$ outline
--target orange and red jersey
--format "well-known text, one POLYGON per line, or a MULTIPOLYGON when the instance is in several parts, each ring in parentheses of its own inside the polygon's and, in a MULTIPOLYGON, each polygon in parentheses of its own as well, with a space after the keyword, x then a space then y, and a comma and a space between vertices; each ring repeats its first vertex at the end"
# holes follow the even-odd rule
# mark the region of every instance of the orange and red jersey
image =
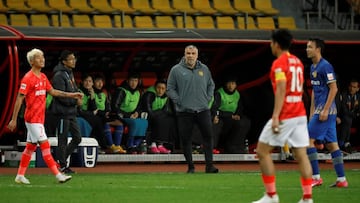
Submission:
POLYGON ((46 93, 48 91, 52 89, 51 84, 45 74, 41 73, 40 76, 36 76, 32 71, 28 71, 22 79, 20 84, 19 93, 25 95, 25 100, 26 108, 24 118, 25 122, 34 123, 40 123, 44 124, 45 116, 46 93))
POLYGON ((302 99, 303 92, 304 74, 304 67, 301 61, 295 56, 287 52, 283 54, 274 61, 272 65, 270 73, 270 77, 274 93, 276 92, 276 82, 281 81, 286 81, 286 92, 283 106, 279 118, 280 120, 302 116, 306 115, 306 111, 302 99))

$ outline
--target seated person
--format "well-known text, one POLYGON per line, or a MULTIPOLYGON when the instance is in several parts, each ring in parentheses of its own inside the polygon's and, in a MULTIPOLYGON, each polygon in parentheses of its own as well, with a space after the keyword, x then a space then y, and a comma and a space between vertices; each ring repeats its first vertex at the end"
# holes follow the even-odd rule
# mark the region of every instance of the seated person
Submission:
POLYGON ((123 123, 118 119, 114 118, 110 119, 110 113, 111 109, 109 100, 107 95, 104 89, 105 80, 104 76, 100 74, 96 74, 94 77, 94 85, 93 87, 95 95, 94 94, 96 108, 95 115, 101 118, 104 127, 106 140, 110 150, 110 152, 115 153, 125 154, 126 150, 123 149, 121 145, 123 134, 123 123), (111 126, 114 126, 114 132, 111 131, 111 126))
MULTIPOLYGON (((46 99, 46 108, 45 121, 44 125, 46 133, 50 135, 47 137, 56 137, 57 135, 57 128, 59 124, 60 118, 52 113, 50 110, 53 98, 50 94, 47 94, 46 99)), ((79 126, 82 138, 83 137, 89 137, 91 136, 92 126, 82 117, 78 116, 77 115, 76 120, 79 126)), ((71 137, 71 133, 69 131, 69 137, 71 137)))
POLYGON ((150 152, 156 154, 160 153, 165 154, 171 153, 171 150, 167 149, 163 144, 165 143, 169 144, 173 144, 176 131, 175 126, 175 122, 173 105, 171 100, 167 97, 166 92, 166 80, 157 80, 154 86, 150 87, 144 94, 142 99, 143 103, 143 112, 148 112, 148 118, 149 126, 151 130, 150 141, 151 141, 150 152))
POLYGON ((116 90, 111 102, 112 103, 111 108, 112 110, 119 120, 123 121, 128 127, 129 131, 128 135, 127 144, 128 153, 136 154, 136 153, 140 152, 139 146, 142 141, 146 139, 146 133, 148 125, 148 121, 146 119, 140 118, 140 104, 141 94, 139 86, 140 78, 140 73, 129 73, 128 77, 116 90))
POLYGON ((220 149, 224 149, 224 153, 247 153, 245 141, 248 132, 250 128, 250 120, 244 115, 242 103, 240 97, 240 93, 236 90, 237 86, 236 79, 228 77, 225 84, 214 92, 214 101, 211 108, 212 115, 215 115, 213 120, 215 127, 220 128, 219 133, 215 135, 215 139, 214 146, 220 149))
POLYGON ((102 153, 106 151, 108 147, 107 146, 105 136, 103 123, 100 117, 96 116, 98 110, 97 109, 95 101, 95 94, 93 86, 93 78, 92 76, 88 74, 84 74, 82 77, 81 83, 79 88, 80 90, 84 95, 82 102, 82 104, 79 108, 78 112, 80 117, 84 118, 90 125, 92 128, 91 133, 91 137, 95 138, 97 141, 100 147, 100 152, 102 153))
POLYGON ((350 139, 351 131, 352 127, 359 129, 360 111, 360 102, 359 83, 356 79, 352 79, 349 83, 347 91, 345 91, 337 95, 337 100, 336 98, 338 112, 337 117, 337 123, 339 128, 338 139, 338 143, 341 149, 351 154, 352 150, 350 139))

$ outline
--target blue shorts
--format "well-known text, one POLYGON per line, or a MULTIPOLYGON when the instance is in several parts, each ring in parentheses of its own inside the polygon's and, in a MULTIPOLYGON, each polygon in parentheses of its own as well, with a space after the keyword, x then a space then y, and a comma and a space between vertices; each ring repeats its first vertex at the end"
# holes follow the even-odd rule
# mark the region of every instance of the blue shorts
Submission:
POLYGON ((313 139, 328 142, 328 143, 337 142, 336 122, 336 115, 329 115, 327 121, 320 121, 319 118, 319 114, 314 114, 312 118, 310 120, 308 125, 309 137, 313 139))
POLYGON ((148 121, 145 119, 139 118, 135 119, 129 118, 125 118, 123 119, 125 122, 127 126, 128 124, 129 130, 128 136, 139 136, 143 137, 146 136, 146 132, 148 127, 148 121))

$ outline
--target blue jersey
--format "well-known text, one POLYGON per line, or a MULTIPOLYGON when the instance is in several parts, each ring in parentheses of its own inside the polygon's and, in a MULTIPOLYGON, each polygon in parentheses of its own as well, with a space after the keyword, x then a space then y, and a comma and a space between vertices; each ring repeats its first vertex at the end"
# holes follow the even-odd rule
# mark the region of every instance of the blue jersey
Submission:
POLYGON ((314 93, 314 105, 315 109, 314 114, 311 118, 308 125, 309 135, 312 139, 321 140, 332 143, 333 142, 337 142, 336 125, 336 116, 337 112, 336 108, 335 101, 333 101, 329 110, 329 115, 327 121, 319 121, 319 114, 323 109, 328 97, 329 91, 328 84, 336 81, 334 70, 331 64, 325 59, 321 58, 319 62, 316 66, 311 65, 310 72, 310 78, 314 93))
MULTIPOLYGON (((336 80, 335 73, 333 67, 328 61, 323 58, 321 58, 318 64, 315 67, 312 63, 310 70, 310 78, 314 93, 314 105, 315 109, 314 114, 319 114, 323 109, 328 97, 329 91, 328 83, 336 82, 336 80)), ((329 115, 336 115, 337 113, 335 102, 335 100, 334 100, 331 105, 330 109, 329 110, 329 115)))

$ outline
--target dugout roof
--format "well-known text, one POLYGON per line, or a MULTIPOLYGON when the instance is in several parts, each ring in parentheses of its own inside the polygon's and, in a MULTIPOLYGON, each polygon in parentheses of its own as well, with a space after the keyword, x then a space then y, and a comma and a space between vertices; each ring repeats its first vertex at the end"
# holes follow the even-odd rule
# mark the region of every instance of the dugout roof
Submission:
MULTIPOLYGON (((88 40, 98 40, 103 41, 112 40, 138 40, 142 39, 149 40, 175 40, 179 39, 186 40, 244 40, 250 41, 255 40, 268 40, 270 35, 270 31, 262 30, 230 30, 208 29, 120 29, 112 28, 108 29, 92 28, 69 28, 47 27, 40 28, 38 27, 16 27, 0 26, 0 38, 21 38, 26 40, 37 39, 45 39, 49 40, 54 39, 65 39, 88 40)), ((327 41, 345 43, 360 41, 360 31, 328 30, 292 30, 295 40, 306 40, 311 37, 319 37, 327 41)))

